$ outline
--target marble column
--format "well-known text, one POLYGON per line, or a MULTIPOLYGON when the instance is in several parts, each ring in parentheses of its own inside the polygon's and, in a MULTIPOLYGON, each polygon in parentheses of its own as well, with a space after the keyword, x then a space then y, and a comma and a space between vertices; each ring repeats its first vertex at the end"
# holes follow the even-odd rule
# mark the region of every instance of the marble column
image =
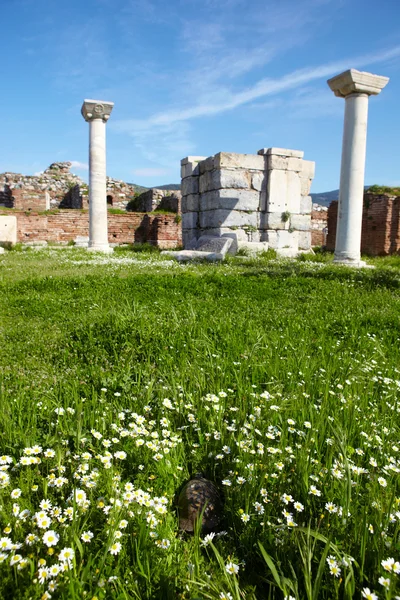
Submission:
POLYGON ((330 79, 327 83, 336 96, 345 98, 345 109, 339 196, 338 213, 334 262, 355 266, 364 266, 365 264, 361 259, 361 238, 364 186, 368 109, 369 95, 378 95, 390 80, 385 77, 351 69, 330 79))
POLYGON ((106 189, 106 123, 110 116, 114 103, 97 100, 84 100, 81 111, 83 117, 89 124, 89 241, 88 250, 109 253, 113 251, 108 242, 107 212, 106 189))

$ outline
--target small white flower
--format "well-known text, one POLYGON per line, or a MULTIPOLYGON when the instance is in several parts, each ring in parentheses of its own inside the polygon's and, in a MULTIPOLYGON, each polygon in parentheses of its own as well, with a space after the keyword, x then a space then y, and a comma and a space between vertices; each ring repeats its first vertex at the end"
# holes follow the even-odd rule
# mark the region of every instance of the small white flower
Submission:
POLYGON ((239 571, 239 566, 235 564, 232 562, 228 562, 225 566, 225 568, 227 572, 228 573, 234 575, 232 574, 237 574, 239 571))
POLYGON ((121 550, 122 546, 120 542, 114 542, 111 546, 109 550, 110 554, 115 555, 117 555, 121 550))
POLYGON ((368 588, 363 588, 362 593, 362 597, 366 599, 367 600, 378 600, 378 596, 368 588))
POLYGON ((58 543, 59 539, 59 535, 54 531, 52 530, 48 530, 43 536, 43 543, 47 546, 49 547, 54 546, 58 543))

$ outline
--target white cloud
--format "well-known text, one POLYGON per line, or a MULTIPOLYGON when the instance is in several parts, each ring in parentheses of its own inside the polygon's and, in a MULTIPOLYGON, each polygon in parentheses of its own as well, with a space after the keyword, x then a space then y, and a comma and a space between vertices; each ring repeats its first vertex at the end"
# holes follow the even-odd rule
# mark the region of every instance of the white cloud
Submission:
POLYGON ((153 168, 149 167, 151 168, 140 168, 134 169, 132 170, 132 174, 137 177, 152 177, 165 176, 170 174, 171 170, 170 169, 160 168, 153 168))
POLYGON ((148 132, 160 127, 169 128, 178 123, 182 123, 196 118, 214 115, 226 112, 263 97, 274 95, 303 86, 319 79, 333 76, 339 72, 352 67, 361 67, 386 61, 400 55, 400 45, 378 53, 344 59, 313 67, 308 67, 294 71, 276 79, 265 78, 260 80, 254 85, 237 92, 226 89, 223 100, 218 92, 218 98, 209 97, 209 102, 185 108, 179 108, 168 111, 157 113, 144 120, 132 119, 114 121, 113 125, 115 129, 121 132, 129 133, 134 136, 140 133, 148 132))
POLYGON ((88 170, 89 168, 88 164, 78 161, 70 161, 71 163, 71 168, 74 168, 82 170, 88 170))

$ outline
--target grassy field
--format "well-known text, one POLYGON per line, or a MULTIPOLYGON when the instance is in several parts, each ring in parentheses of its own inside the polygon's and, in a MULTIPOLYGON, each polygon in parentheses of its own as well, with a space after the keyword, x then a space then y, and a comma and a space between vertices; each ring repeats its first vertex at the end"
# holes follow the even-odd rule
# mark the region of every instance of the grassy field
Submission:
POLYGON ((5 252, 0 259, 0 598, 177 599, 269 599, 400 598, 400 476, 400 257, 370 260, 377 269, 352 270, 331 265, 329 254, 294 261, 236 258, 223 265, 181 265, 152 253, 117 250, 112 256, 98 256, 71 248, 5 252), (218 484, 224 495, 223 525, 215 537, 180 533, 174 504, 177 489, 199 470, 218 484))

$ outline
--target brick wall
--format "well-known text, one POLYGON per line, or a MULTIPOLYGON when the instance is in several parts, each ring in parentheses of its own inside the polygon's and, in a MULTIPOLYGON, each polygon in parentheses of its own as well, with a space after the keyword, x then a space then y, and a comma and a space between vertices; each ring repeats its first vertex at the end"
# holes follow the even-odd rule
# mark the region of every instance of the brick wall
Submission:
MULTIPOLYGON (((125 214, 108 214, 108 236, 109 242, 114 244, 137 243, 147 242, 162 248, 173 248, 181 244, 181 224, 176 222, 176 215, 145 215, 138 213, 129 213, 125 214)), ((12 214, 17 217, 17 242, 23 242, 42 241, 64 243, 74 240, 78 236, 89 236, 89 216, 87 212, 79 212, 75 210, 65 210, 56 214, 39 214, 14 211, 4 213, 8 215, 12 214)))
MULTIPOLYGON (((377 195, 365 193, 364 199, 362 225, 361 246, 361 252, 372 256, 394 254, 400 252, 400 197, 389 196, 385 195, 377 195)), ((334 200, 331 204, 328 210, 328 226, 327 249, 332 251, 335 249, 338 202, 334 200)))
POLYGON ((313 208, 311 215, 311 246, 326 246, 327 228, 327 210, 314 210, 313 208))

